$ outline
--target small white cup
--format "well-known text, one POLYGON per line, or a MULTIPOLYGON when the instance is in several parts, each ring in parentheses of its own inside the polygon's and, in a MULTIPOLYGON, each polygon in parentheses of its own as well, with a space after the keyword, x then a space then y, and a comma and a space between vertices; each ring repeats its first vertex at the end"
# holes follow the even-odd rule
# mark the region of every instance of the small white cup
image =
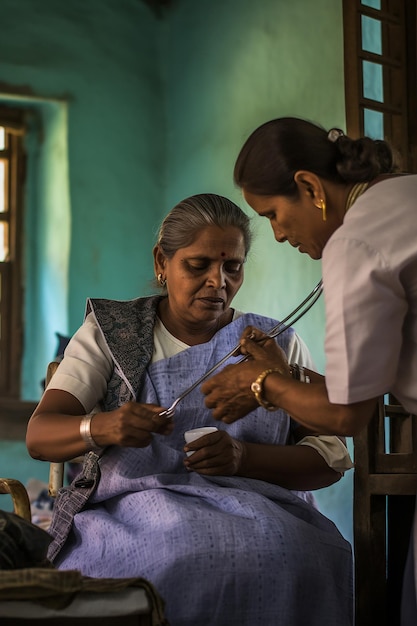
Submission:
MULTIPOLYGON (((200 427, 184 432, 184 436, 186 443, 189 443, 204 436, 205 435, 214 432, 219 429, 215 427, 200 427)), ((187 456, 191 456, 195 451, 186 452, 187 456)))

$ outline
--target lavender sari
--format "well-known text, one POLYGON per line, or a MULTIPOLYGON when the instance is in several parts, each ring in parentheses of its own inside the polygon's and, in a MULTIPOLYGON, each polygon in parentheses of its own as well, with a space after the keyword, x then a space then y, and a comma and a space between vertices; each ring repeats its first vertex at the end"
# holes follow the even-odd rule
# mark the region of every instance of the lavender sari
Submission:
MULTIPOLYGON (((260 408, 231 425, 214 422, 198 388, 180 403, 175 416, 175 430, 169 437, 155 435, 150 446, 141 449, 110 447, 99 461, 99 478, 96 489, 73 519, 70 533, 56 557, 55 564, 62 569, 80 569, 84 575, 99 577, 143 576, 153 583, 166 602, 166 614, 172 626, 256 626, 260 625, 301 626, 352 626, 352 561, 350 544, 344 540, 332 522, 317 511, 309 494, 292 492, 264 481, 238 477, 204 477, 183 468, 184 431, 197 426, 212 425, 225 429, 235 438, 251 442, 285 444, 289 442, 293 423, 284 412, 270 413, 260 408)), ((147 367, 140 400, 168 406, 176 396, 234 346, 244 327, 251 323, 268 330, 275 322, 259 316, 245 315, 224 328, 207 344, 192 347, 173 357, 147 367)), ((279 339, 284 350, 288 346, 289 332, 279 339)), ((65 510, 65 492, 56 505, 65 510)))

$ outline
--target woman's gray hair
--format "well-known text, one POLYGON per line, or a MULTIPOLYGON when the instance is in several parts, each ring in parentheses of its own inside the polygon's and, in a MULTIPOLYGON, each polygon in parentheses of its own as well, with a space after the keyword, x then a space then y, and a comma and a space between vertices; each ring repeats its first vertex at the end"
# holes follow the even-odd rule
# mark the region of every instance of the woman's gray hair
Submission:
POLYGON ((217 226, 221 228, 232 226, 240 229, 244 238, 245 252, 245 258, 248 253, 252 242, 252 233, 250 227, 250 218, 232 201, 222 196, 215 194, 205 193, 192 196, 183 200, 172 209, 162 222, 158 236, 157 243, 166 258, 171 259, 178 250, 191 245, 200 231, 208 226, 217 226))

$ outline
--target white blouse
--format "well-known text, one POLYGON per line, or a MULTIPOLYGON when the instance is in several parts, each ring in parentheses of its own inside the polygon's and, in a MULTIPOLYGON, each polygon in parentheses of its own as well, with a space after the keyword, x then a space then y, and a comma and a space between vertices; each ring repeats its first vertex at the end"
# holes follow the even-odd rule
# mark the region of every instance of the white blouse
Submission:
MULTIPOLYGON (((93 410, 97 403, 105 396, 108 382, 112 374, 113 368, 113 362, 102 333, 95 320, 93 313, 90 313, 70 341, 65 351, 63 360, 46 389, 57 389, 66 391, 78 399, 87 413, 93 410)), ((337 436, 308 436, 300 440, 296 445, 307 445, 313 448, 325 459, 329 466, 341 473, 353 467, 347 448, 337 436)), ((190 347, 175 337, 168 331, 158 317, 154 327, 154 350, 151 362, 170 357, 190 347)), ((308 349, 302 339, 294 332, 290 341, 287 357, 289 363, 297 363, 314 371, 314 364, 308 349)), ((233 320, 244 313, 235 310, 233 320)))

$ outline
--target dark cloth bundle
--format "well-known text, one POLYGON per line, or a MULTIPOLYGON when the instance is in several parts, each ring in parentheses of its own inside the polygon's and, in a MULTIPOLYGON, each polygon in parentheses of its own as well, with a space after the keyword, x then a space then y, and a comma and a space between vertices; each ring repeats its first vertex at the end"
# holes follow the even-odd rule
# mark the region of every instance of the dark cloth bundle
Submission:
POLYGON ((45 530, 27 521, 13 513, 7 512, 0 510, 0 570, 5 570, 26 568, 48 566, 49 562, 46 558, 47 551, 52 538, 45 530))

